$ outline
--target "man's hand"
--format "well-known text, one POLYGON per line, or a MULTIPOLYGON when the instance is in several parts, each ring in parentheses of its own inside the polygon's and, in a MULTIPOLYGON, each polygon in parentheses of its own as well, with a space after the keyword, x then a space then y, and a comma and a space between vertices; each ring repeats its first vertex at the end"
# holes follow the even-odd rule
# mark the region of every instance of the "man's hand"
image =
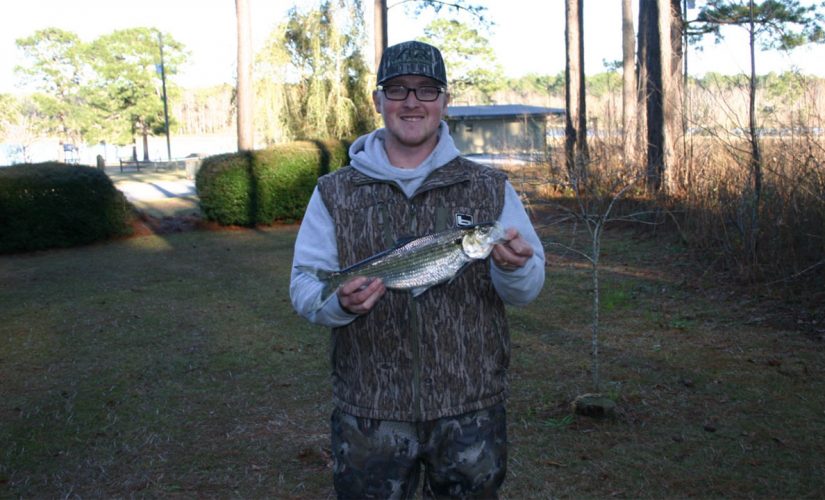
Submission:
POLYGON ((523 238, 515 228, 508 228, 505 234, 506 242, 494 246, 492 253, 492 257, 495 264, 498 268, 507 271, 511 271, 524 266, 534 253, 532 246, 523 238))
POLYGON ((355 277, 341 286, 337 293, 339 302, 343 309, 354 314, 364 314, 370 311, 377 302, 385 293, 386 289, 381 280, 362 277, 355 277))

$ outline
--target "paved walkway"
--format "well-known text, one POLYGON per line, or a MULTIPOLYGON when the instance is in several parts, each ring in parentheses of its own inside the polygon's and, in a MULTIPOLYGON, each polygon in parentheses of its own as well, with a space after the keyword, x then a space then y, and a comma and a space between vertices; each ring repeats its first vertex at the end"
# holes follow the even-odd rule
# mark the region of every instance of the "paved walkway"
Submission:
POLYGON ((143 169, 139 172, 135 171, 120 172, 120 167, 106 167, 106 171, 115 185, 137 209, 146 214, 156 217, 169 217, 193 215, 200 216, 201 214, 194 180, 186 177, 185 170, 155 170, 151 168, 143 169))

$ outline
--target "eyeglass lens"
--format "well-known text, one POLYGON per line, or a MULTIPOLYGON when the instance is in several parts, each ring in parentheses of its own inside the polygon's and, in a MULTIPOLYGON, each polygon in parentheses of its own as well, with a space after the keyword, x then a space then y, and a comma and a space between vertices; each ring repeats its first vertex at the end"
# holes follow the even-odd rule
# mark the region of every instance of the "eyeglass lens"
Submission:
POLYGON ((441 92, 441 88, 430 86, 426 86, 415 88, 410 88, 400 85, 390 85, 383 88, 384 93, 387 98, 391 100, 405 100, 410 92, 414 92, 416 98, 420 101, 432 101, 436 100, 441 92))

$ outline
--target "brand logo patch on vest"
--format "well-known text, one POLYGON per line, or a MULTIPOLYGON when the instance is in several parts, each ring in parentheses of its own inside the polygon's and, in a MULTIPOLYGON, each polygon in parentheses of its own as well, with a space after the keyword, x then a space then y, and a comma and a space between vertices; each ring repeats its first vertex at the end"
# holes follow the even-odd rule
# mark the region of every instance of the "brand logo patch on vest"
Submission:
POLYGON ((457 227, 461 227, 472 226, 474 223, 474 219, 472 215, 467 214, 455 213, 455 222, 457 227))

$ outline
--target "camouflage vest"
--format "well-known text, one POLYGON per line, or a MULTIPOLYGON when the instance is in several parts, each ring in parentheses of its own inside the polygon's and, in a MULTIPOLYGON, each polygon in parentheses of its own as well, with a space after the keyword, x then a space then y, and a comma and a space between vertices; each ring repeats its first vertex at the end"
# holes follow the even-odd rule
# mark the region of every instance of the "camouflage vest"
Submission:
MULTIPOLYGON (((349 325, 333 329, 331 354, 334 404, 343 411, 356 416, 379 419, 421 421, 456 415, 485 408, 505 400, 507 393, 506 373, 510 355, 509 337, 504 305, 492 285, 488 261, 477 261, 469 265, 454 281, 431 288, 416 299, 407 291, 388 291, 369 314, 361 316, 349 325)), ((322 177, 318 183, 319 190, 335 224, 340 266, 344 268, 393 246, 401 238, 428 234, 455 226, 457 220, 480 222, 497 220, 503 210, 505 174, 460 158, 431 173, 412 199, 408 199, 394 183, 374 179, 348 167, 322 177)))

